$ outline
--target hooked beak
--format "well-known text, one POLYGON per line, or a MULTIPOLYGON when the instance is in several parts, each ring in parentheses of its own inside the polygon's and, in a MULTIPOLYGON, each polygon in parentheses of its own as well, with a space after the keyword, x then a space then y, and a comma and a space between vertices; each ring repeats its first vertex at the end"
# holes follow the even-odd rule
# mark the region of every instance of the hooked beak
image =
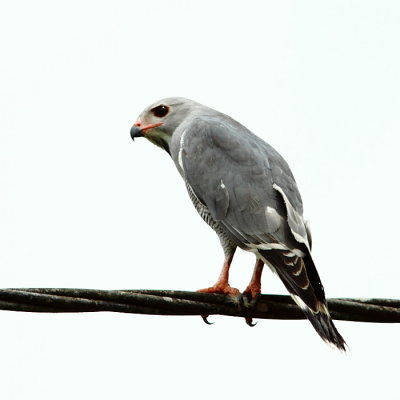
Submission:
POLYGON ((130 131, 130 134, 133 141, 135 137, 141 137, 145 135, 147 131, 162 125, 164 124, 161 122, 153 124, 143 126, 141 122, 137 121, 132 127, 130 131))

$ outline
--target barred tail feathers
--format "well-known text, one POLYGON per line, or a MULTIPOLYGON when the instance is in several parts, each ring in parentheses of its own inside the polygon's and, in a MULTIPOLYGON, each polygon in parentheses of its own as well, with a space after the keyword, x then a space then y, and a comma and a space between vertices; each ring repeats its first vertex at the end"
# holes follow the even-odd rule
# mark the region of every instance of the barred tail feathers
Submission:
POLYGON ((313 326, 316 331, 323 340, 328 343, 333 345, 337 348, 342 351, 346 351, 346 343, 334 324, 333 321, 325 304, 321 303, 319 305, 321 310, 315 312, 302 301, 300 297, 292 293, 290 293, 293 299, 299 306, 313 326))
POLYGON ((293 299, 299 306, 311 323, 316 331, 324 341, 337 347, 339 350, 346 351, 346 343, 336 328, 329 313, 322 284, 310 254, 308 254, 303 258, 291 253, 283 252, 279 250, 258 250, 267 263, 280 278, 289 292, 293 299))

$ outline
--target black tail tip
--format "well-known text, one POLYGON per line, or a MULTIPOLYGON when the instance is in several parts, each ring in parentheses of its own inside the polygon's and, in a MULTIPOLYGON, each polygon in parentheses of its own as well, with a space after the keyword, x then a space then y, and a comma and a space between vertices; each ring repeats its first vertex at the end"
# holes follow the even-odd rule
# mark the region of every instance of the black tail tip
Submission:
POLYGON ((331 345, 332 345, 341 351, 346 352, 348 347, 345 341, 335 326, 329 314, 322 312, 314 313, 311 311, 305 313, 319 335, 324 341, 331 345))

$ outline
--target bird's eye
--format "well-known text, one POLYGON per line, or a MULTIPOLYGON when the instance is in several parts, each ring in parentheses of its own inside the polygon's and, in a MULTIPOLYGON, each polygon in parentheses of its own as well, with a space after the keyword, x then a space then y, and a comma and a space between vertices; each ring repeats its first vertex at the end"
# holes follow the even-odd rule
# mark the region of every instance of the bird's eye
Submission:
POLYGON ((150 111, 154 114, 153 115, 159 118, 161 118, 167 115, 169 111, 169 107, 165 105, 160 105, 155 107, 150 111))

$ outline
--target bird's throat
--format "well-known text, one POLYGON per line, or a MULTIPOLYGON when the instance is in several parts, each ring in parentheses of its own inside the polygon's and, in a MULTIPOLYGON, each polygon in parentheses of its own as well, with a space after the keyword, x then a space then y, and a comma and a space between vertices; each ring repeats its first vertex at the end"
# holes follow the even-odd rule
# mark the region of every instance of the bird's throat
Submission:
POLYGON ((157 129, 153 129, 145 134, 144 137, 157 146, 162 148, 170 154, 170 144, 171 136, 167 134, 161 130, 157 129))

